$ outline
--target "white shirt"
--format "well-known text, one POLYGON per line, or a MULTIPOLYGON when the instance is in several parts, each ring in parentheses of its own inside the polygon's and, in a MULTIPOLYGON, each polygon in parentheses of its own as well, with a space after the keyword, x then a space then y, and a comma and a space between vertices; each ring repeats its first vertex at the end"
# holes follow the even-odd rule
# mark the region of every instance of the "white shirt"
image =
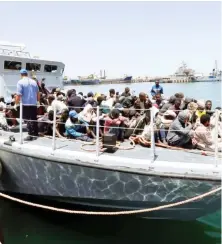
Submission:
POLYGON ((49 110, 54 110, 54 108, 56 109, 56 113, 60 113, 63 109, 68 109, 65 103, 61 101, 57 100, 53 100, 52 105, 47 108, 47 112, 51 111, 49 110))
POLYGON ((2 102, 0 102, 0 108, 1 106, 4 110, 6 108, 6 104, 2 102))

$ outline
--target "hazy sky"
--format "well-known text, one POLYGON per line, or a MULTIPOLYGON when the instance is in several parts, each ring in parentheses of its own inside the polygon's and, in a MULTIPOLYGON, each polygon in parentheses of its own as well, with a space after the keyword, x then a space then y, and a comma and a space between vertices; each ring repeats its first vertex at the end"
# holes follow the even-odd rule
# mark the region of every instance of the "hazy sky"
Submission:
POLYGON ((28 50, 34 55, 64 62, 66 66, 65 71, 66 75, 74 77, 78 75, 87 75, 91 73, 99 73, 100 69, 106 69, 108 76, 118 76, 126 73, 134 76, 153 75, 168 75, 174 73, 177 68, 183 60, 192 68, 199 72, 209 73, 213 67, 216 59, 221 65, 221 2, 216 2, 0 2, 0 27, 1 31, 0 40, 26 44, 28 50))

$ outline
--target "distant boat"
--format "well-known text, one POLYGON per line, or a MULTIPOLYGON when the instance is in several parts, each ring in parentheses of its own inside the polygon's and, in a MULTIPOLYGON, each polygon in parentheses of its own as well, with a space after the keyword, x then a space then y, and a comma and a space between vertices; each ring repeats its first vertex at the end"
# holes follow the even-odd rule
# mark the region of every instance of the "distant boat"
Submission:
POLYGON ((221 82, 222 71, 218 70, 217 67, 217 61, 215 61, 215 67, 212 72, 213 73, 211 73, 207 76, 197 76, 193 77, 192 81, 195 82, 221 82))
POLYGON ((122 80, 125 81, 127 84, 127 82, 132 80, 132 76, 127 76, 122 80))
POLYGON ((98 79, 96 75, 92 74, 87 77, 85 77, 79 76, 79 84, 82 85, 96 85, 100 84, 100 79, 98 79))
POLYGON ((131 76, 125 75, 124 77, 118 78, 108 78, 102 79, 102 83, 104 84, 105 83, 113 83, 111 82, 118 83, 131 83, 133 77, 131 76))
POLYGON ((196 82, 221 82, 221 73, 217 75, 213 75, 211 74, 208 76, 194 77, 195 78, 191 81, 196 82))

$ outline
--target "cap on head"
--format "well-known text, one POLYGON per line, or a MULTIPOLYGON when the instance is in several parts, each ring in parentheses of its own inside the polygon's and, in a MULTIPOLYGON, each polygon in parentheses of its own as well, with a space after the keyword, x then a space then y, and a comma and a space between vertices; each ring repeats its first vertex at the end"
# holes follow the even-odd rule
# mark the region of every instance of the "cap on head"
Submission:
POLYGON ((199 109, 204 109, 205 108, 205 104, 204 100, 198 100, 197 103, 199 109))
POLYGON ((167 116, 171 116, 175 118, 177 117, 175 116, 177 116, 175 112, 171 110, 168 110, 163 114, 167 116))
POLYGON ((27 70, 25 69, 21 69, 20 72, 21 76, 23 74, 28 74, 27 70))
POLYGON ((75 110, 71 110, 69 113, 69 117, 72 118, 78 118, 78 114, 75 110))

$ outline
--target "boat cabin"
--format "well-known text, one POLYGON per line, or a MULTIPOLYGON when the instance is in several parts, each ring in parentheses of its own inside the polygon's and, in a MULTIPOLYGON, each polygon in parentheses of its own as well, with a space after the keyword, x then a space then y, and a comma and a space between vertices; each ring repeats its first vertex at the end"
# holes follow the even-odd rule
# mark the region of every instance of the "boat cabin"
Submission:
POLYGON ((16 90, 17 83, 20 78, 19 70, 23 68, 27 70, 30 77, 36 77, 40 81, 45 77, 45 83, 47 88, 59 87, 63 87, 63 74, 65 66, 64 63, 60 62, 43 59, 36 57, 32 57, 29 52, 24 51, 25 45, 5 44, 0 44, 0 96, 4 96, 6 98, 10 97, 16 90))

